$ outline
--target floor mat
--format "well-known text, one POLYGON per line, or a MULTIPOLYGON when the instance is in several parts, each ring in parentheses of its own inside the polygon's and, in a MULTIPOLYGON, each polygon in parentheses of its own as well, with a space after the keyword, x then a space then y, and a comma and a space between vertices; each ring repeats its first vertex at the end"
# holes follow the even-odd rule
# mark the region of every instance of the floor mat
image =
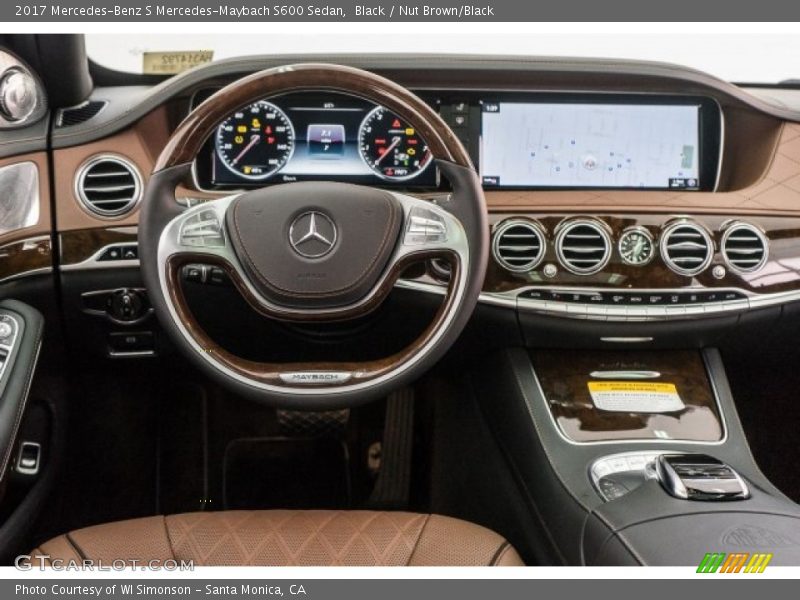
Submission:
POLYGON ((348 454, 345 444, 334 438, 244 438, 230 441, 225 451, 223 480, 225 509, 269 509, 273 508, 322 509, 344 508, 350 506, 350 490, 348 454))

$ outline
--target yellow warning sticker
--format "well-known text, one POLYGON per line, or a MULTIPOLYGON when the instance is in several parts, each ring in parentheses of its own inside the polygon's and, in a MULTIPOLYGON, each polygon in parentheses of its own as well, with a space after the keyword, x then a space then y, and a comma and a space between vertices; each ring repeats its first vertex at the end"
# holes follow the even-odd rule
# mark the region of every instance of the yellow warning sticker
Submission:
POLYGON ((200 50, 198 51, 145 52, 143 54, 143 74, 168 75, 176 74, 192 68, 213 61, 213 50, 200 50))
POLYGON ((671 383, 635 381, 589 381, 588 388, 593 402, 598 409, 607 411, 624 412, 659 413, 673 412, 683 410, 685 406, 678 393, 675 385, 671 383))

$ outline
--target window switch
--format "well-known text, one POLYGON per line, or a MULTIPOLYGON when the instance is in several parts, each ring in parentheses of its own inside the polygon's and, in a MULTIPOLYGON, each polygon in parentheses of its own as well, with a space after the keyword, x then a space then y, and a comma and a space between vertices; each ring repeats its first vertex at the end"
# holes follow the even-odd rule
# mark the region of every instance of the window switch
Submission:
POLYGON ((21 474, 31 476, 37 475, 40 469, 41 455, 41 445, 35 442, 23 441, 20 445, 16 467, 16 471, 21 474))

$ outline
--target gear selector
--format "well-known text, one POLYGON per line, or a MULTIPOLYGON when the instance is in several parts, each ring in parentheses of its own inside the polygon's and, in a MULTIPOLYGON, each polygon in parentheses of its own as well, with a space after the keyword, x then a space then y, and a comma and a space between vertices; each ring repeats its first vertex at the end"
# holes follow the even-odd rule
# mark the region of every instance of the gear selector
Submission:
POLYGON ((666 491, 677 498, 704 501, 719 501, 742 500, 750 497, 749 488, 743 479, 733 468, 713 457, 702 454, 661 454, 656 458, 655 467, 657 477, 666 491))

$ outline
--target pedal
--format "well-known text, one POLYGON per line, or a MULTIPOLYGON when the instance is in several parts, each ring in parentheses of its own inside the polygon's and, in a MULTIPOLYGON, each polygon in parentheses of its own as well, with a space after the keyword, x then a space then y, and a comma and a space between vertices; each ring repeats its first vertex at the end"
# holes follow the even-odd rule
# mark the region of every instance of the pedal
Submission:
POLYGON ((414 393, 412 389, 406 388, 390 394, 387 401, 383 440, 378 449, 377 462, 379 473, 374 487, 367 504, 369 508, 377 510, 406 509, 409 503, 413 438, 414 404, 414 393))

